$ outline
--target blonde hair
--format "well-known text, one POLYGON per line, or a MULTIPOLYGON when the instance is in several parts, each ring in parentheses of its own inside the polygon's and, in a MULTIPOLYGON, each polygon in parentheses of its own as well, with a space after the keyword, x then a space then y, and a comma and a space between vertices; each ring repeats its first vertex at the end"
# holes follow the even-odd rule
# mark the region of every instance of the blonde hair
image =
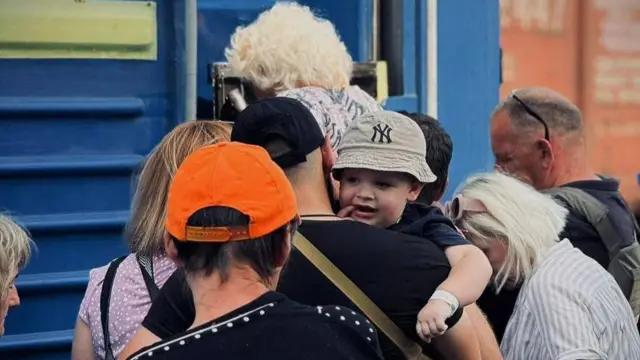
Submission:
POLYGON ((26 265, 31 255, 33 243, 27 231, 6 215, 0 214, 0 305, 4 304, 16 271, 26 265))
POLYGON ((565 224, 568 211, 555 202, 550 196, 540 193, 530 186, 514 178, 500 172, 493 172, 473 176, 466 181, 459 192, 463 197, 483 202, 488 212, 464 212, 462 218, 456 224, 466 232, 472 243, 490 245, 496 242, 500 242, 506 245, 506 259, 494 278, 496 292, 500 291, 508 281, 516 284, 530 277, 534 268, 539 262, 543 253, 557 243, 565 224))
POLYGON ((353 67, 352 60, 345 45, 340 39, 333 24, 329 21, 315 16, 309 8, 296 3, 278 2, 270 9, 260 14, 256 21, 245 27, 238 27, 232 37, 230 45, 224 52, 233 73, 249 81, 259 89, 279 92, 305 86, 315 86, 327 89, 342 89, 348 87, 353 67))
POLYGON ((184 159, 194 151, 201 147, 229 140, 231 131, 229 123, 217 121, 189 121, 178 126, 165 136, 148 156, 140 173, 137 187, 132 204, 131 218, 127 227, 126 232, 130 247, 132 251, 151 256, 164 253, 163 244, 164 222, 166 215, 166 204, 169 185, 173 176, 184 159))

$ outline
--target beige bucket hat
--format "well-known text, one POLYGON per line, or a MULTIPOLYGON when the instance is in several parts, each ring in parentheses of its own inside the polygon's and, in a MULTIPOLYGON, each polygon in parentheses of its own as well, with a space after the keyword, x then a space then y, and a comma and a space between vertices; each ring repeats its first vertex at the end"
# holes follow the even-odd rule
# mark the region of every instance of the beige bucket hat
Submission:
POLYGON ((365 114, 356 118, 347 129, 337 149, 338 158, 333 171, 349 168, 354 168, 406 173, 415 177, 420 183, 431 183, 436 181, 437 177, 431 170, 425 159, 426 153, 426 143, 422 132, 418 125, 410 118, 392 111, 379 111, 365 114))

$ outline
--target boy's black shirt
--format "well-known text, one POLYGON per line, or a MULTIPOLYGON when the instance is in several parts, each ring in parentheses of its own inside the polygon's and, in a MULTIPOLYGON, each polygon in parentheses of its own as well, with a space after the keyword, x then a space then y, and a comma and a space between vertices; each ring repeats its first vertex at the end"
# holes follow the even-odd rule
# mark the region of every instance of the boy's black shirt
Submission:
POLYGON ((435 244, 443 250, 450 246, 467 245, 471 243, 463 237, 457 230, 452 221, 446 216, 442 212, 438 207, 426 205, 421 203, 408 203, 405 207, 403 214, 399 222, 388 228, 391 230, 398 231, 407 234, 424 238, 435 244))

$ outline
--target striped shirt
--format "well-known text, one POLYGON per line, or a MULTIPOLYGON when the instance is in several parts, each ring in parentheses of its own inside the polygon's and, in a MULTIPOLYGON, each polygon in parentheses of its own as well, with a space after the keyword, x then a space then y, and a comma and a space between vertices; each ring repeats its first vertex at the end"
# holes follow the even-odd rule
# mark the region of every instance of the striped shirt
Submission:
POLYGON ((507 326, 501 347, 505 360, 558 360, 591 359, 624 360, 640 359, 640 336, 636 327, 630 305, 612 276, 596 262, 571 245, 566 239, 551 248, 533 274, 523 285, 512 316, 507 326))

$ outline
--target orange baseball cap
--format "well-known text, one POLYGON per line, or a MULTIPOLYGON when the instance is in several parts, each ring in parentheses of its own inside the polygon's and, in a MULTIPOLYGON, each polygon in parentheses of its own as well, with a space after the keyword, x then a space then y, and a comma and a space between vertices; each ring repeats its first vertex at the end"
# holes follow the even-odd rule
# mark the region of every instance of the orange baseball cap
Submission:
POLYGON ((256 238, 266 235, 285 225, 297 216, 297 205, 295 195, 291 185, 284 173, 270 158, 267 152, 261 147, 234 142, 224 142, 198 149, 186 158, 177 171, 169 188, 165 226, 168 233, 179 241, 210 242, 220 242, 244 240, 256 238), (222 206, 232 208, 250 217, 250 225, 229 227, 220 226, 214 227, 187 226, 187 221, 196 211, 213 206, 222 206))

